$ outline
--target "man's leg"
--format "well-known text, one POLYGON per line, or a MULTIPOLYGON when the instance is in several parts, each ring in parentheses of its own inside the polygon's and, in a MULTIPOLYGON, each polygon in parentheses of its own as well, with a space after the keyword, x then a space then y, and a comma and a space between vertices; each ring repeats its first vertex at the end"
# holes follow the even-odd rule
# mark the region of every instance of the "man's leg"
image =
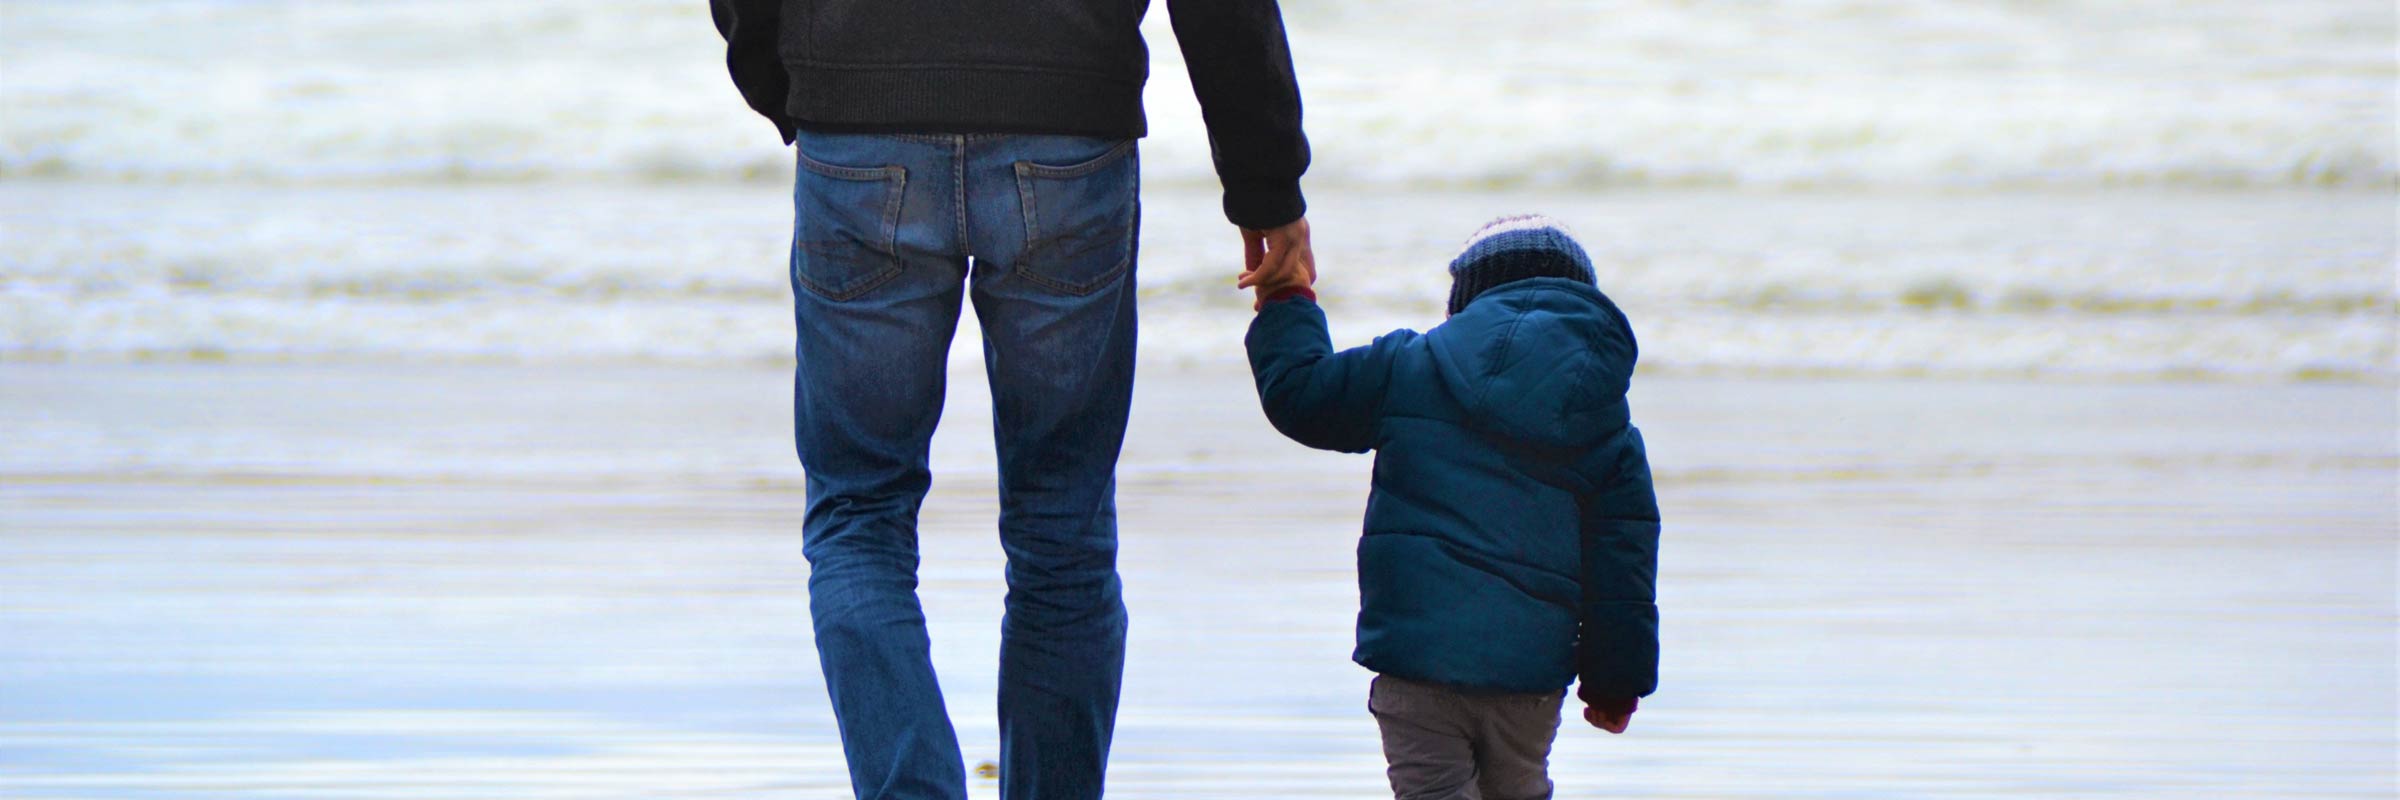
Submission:
POLYGON ((930 661, 926 624, 915 591, 917 584, 917 513, 929 485, 928 447, 943 404, 946 355, 960 313, 965 264, 956 237, 952 148, 921 137, 802 134, 792 268, 798 333, 795 390, 796 444, 808 484, 804 542, 816 643, 858 797, 864 800, 961 800, 965 795, 963 762, 930 661))
POLYGON ((1000 537, 1008 559, 1000 673, 1001 795, 1005 800, 1087 800, 1100 798, 1123 670, 1126 622, 1116 565, 1114 473, 1129 411, 1135 352, 1134 265, 1138 222, 1138 158, 1132 142, 1049 136, 995 136, 970 140, 970 222, 976 263, 971 294, 985 338, 986 365, 994 395, 994 427, 1001 479, 1000 537))

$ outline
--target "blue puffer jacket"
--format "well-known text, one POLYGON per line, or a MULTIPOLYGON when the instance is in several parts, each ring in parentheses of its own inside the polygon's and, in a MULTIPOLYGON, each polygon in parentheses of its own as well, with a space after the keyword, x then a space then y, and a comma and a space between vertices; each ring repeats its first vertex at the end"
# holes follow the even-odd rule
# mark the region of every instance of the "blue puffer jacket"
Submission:
POLYGON ((1578 677, 1602 696, 1647 696, 1656 686, 1658 647, 1654 585, 1659 518, 1642 439, 1630 422, 1625 396, 1637 356, 1628 320, 1605 295, 1588 283, 1537 277, 1493 287, 1428 334, 1394 331, 1363 347, 1333 352, 1321 308, 1305 297, 1271 303, 1256 316, 1245 340, 1265 413, 1279 431, 1310 448, 1377 454, 1358 561, 1361 601, 1354 661, 1379 673, 1479 690, 1553 692, 1578 677))

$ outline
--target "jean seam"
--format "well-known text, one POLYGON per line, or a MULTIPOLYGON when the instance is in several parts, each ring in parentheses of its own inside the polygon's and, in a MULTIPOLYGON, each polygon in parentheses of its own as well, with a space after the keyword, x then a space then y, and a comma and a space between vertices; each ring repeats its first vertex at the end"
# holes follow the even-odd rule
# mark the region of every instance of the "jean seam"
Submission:
POLYGON ((1012 166, 1016 178, 1015 182, 1020 196, 1021 212, 1024 230, 1023 243, 1013 262, 1020 272, 1027 258, 1032 252, 1039 235, 1039 208, 1031 183, 1026 180, 1026 163, 1021 161, 1012 166))
POLYGON ((835 179, 859 181, 888 179, 894 171, 902 168, 895 165, 872 167, 855 167, 830 164, 818 161, 810 157, 803 151, 798 151, 800 163, 807 171, 835 179))
POLYGON ((954 204, 956 216, 956 233, 957 251, 964 253, 972 250, 970 232, 966 170, 968 137, 964 135, 954 135, 953 166, 954 192, 954 204))
POLYGON ((1033 283, 1073 296, 1088 296, 1109 285, 1124 274, 1131 259, 1130 254, 1112 267, 1088 281, 1079 284, 1062 281, 1023 269, 1022 259, 1016 272, 1025 279, 1033 283))
POLYGON ((1137 144, 1135 140, 1127 140, 1112 147, 1101 155, 1075 164, 1056 166, 1027 161, 1017 161, 1017 168, 1020 175, 1037 178, 1060 179, 1082 177, 1111 165, 1117 160, 1131 152, 1137 144))

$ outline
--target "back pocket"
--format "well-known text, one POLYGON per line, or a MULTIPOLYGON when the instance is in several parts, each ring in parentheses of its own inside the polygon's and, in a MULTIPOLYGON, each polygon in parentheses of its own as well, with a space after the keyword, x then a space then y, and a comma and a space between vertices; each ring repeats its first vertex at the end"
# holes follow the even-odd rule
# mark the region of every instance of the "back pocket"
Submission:
POLYGON ((1021 161, 1014 164, 1026 231, 1026 246, 1013 271, 1032 283, 1072 295, 1088 295, 1118 280, 1132 264, 1136 231, 1139 175, 1135 141, 1127 140, 1084 162, 1060 166, 1021 161))
POLYGON ((901 166, 853 167, 817 162, 803 153, 798 157, 801 170, 795 206, 795 230, 791 269, 794 285, 835 301, 853 299, 898 275, 902 268, 894 247, 907 172, 901 166))

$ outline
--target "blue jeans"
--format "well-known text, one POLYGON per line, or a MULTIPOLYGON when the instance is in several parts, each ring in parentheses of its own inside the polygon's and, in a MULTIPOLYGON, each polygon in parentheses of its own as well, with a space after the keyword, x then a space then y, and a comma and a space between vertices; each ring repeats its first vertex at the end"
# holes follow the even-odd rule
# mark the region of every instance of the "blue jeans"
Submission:
POLYGON ((947 355, 966 295, 981 323, 999 470, 999 536, 1008 559, 998 695, 1002 798, 1057 800, 1100 797, 1121 683, 1127 622, 1116 567, 1114 472, 1128 416, 1135 356, 1138 158, 1134 141, 1022 135, 811 134, 800 136, 792 272, 797 318, 796 440, 808 487, 804 531, 815 638, 858 798, 965 798, 963 760, 930 662, 928 633, 917 597, 917 516, 929 484, 928 449, 944 400, 947 355))

